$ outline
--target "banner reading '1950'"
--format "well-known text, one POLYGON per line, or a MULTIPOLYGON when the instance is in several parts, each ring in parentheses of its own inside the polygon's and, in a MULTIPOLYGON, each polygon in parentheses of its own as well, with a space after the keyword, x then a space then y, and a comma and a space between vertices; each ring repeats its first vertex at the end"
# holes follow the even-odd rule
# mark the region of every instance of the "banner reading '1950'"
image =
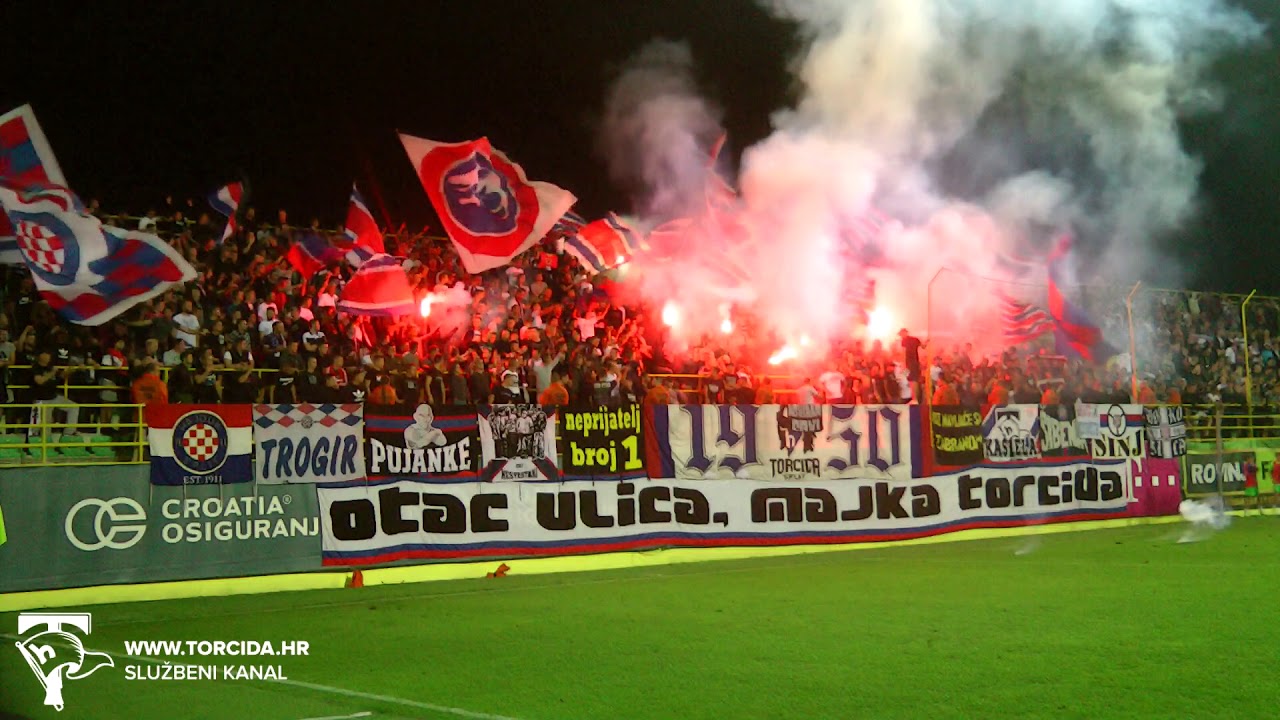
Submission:
POLYGON ((650 467, 649 477, 685 479, 777 479, 886 478, 904 481, 921 474, 920 449, 912 434, 919 426, 918 406, 868 405, 671 405, 654 407, 657 467, 650 467))

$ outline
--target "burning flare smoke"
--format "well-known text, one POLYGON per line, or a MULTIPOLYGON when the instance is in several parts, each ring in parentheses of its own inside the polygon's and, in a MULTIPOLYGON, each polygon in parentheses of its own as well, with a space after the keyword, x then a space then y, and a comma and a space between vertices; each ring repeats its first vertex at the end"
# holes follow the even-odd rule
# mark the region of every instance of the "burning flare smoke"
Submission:
MULTIPOLYGON (((1259 38, 1260 26, 1245 13, 1216 0, 946 0, 777 0, 766 7, 794 23, 806 42, 794 66, 801 92, 795 107, 775 113, 773 134, 742 153, 740 177, 741 216, 753 230, 748 243, 688 242, 674 249, 666 263, 638 257, 633 282, 655 309, 673 301, 685 310, 672 332, 689 338, 716 332, 724 317, 713 309, 727 301, 748 306, 795 354, 798 335, 809 335, 817 348, 854 333, 858 288, 873 278, 881 316, 871 318, 882 335, 885 319, 924 330, 928 281, 941 266, 994 277, 997 251, 1041 244, 1060 229, 1073 229, 1098 266, 1127 279, 1151 265, 1160 241, 1194 214, 1199 164, 1180 144, 1178 119, 1219 109, 1222 98, 1205 73, 1216 56, 1259 38), (896 220, 874 230, 875 242, 849 241, 877 208, 896 220), (727 256, 743 271, 729 299, 723 281, 727 256)), ((698 93, 689 48, 662 40, 640 50, 608 94, 600 144, 615 179, 634 193, 636 212, 645 228, 705 213, 709 148, 720 134, 719 111, 698 93)), ((989 307, 991 299, 973 291, 945 299, 948 311, 961 318, 989 307)))

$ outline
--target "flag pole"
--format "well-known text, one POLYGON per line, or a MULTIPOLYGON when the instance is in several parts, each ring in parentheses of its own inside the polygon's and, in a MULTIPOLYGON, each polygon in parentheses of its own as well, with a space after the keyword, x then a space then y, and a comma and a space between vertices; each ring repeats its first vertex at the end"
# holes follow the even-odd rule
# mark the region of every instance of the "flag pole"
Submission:
POLYGON ((1143 283, 1139 280, 1133 287, 1126 298, 1130 347, 1131 385, 1131 402, 1137 402, 1139 394, 1138 381, 1138 367, 1136 351, 1136 339, 1133 318, 1133 298, 1143 283))
POLYGON ((933 384, 932 377, 932 368, 934 357, 932 330, 932 296, 934 284, 946 267, 940 267, 933 275, 927 286, 926 299, 927 306, 926 311, 926 361, 924 369, 924 375, 922 379, 923 395, 918 404, 924 405, 932 403, 933 384))
POLYGON ((1251 366, 1249 344, 1247 316, 1246 311, 1249 304, 1256 293, 1256 289, 1253 289, 1242 303, 1241 308, 1242 332, 1244 336, 1244 355, 1246 375, 1245 379, 1246 401, 1247 410, 1252 416, 1252 389, 1251 366))

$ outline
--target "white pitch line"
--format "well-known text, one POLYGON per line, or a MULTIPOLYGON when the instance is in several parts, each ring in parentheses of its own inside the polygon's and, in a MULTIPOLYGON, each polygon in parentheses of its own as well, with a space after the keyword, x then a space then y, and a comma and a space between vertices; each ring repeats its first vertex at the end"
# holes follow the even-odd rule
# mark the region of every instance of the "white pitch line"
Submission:
POLYGON ((353 720, 357 718, 362 718, 371 716, 373 713, 369 711, 365 711, 347 715, 303 718, 300 720, 353 720))
MULTIPOLYGON (((286 679, 278 680, 263 680, 259 682, 283 685, 320 692, 440 713, 475 720, 521 720, 515 717, 477 712, 459 708, 352 690, 337 687, 286 679)), ((168 664, 172 662, 145 656, 137 656, 105 650, 96 650, 102 653, 121 660, 135 660, 160 665, 168 664)), ((0 634, 0 638, 21 641, 22 637, 10 634, 0 634)), ((79 649, 69 644, 47 643, 56 646, 74 650, 79 649)), ((339 716, 345 718, 355 718, 363 715, 339 716)))

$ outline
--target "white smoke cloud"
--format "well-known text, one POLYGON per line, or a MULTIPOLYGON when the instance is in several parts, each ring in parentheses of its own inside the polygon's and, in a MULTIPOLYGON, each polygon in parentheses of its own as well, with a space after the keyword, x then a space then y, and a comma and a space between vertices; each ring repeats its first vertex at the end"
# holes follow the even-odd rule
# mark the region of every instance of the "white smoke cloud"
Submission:
MULTIPOLYGON (((1159 256, 1159 242, 1194 216, 1200 164, 1181 146, 1178 118, 1219 109, 1222 97, 1206 78, 1208 66, 1221 53, 1260 38, 1261 27, 1247 14, 1214 0, 772 0, 767 8, 796 22, 807 42, 794 67, 801 91, 797 106, 775 113, 773 135, 743 153, 739 183, 757 243, 744 262, 766 327, 787 338, 803 333, 820 340, 848 334, 850 319, 839 288, 871 274, 901 323, 923 330, 930 323, 927 287, 940 267, 995 277, 995 251, 1041 246, 1063 229, 1073 229, 1095 268, 1127 280, 1168 259, 1159 256), (904 222, 884 235, 882 261, 866 272, 840 255, 839 230, 874 206, 904 222)), ((637 212, 651 225, 689 211, 701 198, 707 144, 716 134, 718 113, 698 96, 687 48, 664 43, 646 48, 622 76, 610 95, 602 145, 613 162, 614 177, 644 188, 637 212)), ((654 301, 678 296, 686 305, 714 308, 701 280, 724 261, 697 243, 682 252, 679 275, 644 267, 644 290, 654 301)), ((990 298, 973 288, 931 302, 953 325, 990 298)), ((706 332, 719 318, 709 311, 707 320, 688 329, 706 332)))
POLYGON ((699 93, 695 80, 692 54, 687 44, 655 39, 636 54, 611 88, 607 99, 599 150, 607 161, 614 181, 637 193, 639 212, 648 217, 675 216, 689 212, 700 193, 706 168, 704 149, 720 132, 719 111, 699 93))

